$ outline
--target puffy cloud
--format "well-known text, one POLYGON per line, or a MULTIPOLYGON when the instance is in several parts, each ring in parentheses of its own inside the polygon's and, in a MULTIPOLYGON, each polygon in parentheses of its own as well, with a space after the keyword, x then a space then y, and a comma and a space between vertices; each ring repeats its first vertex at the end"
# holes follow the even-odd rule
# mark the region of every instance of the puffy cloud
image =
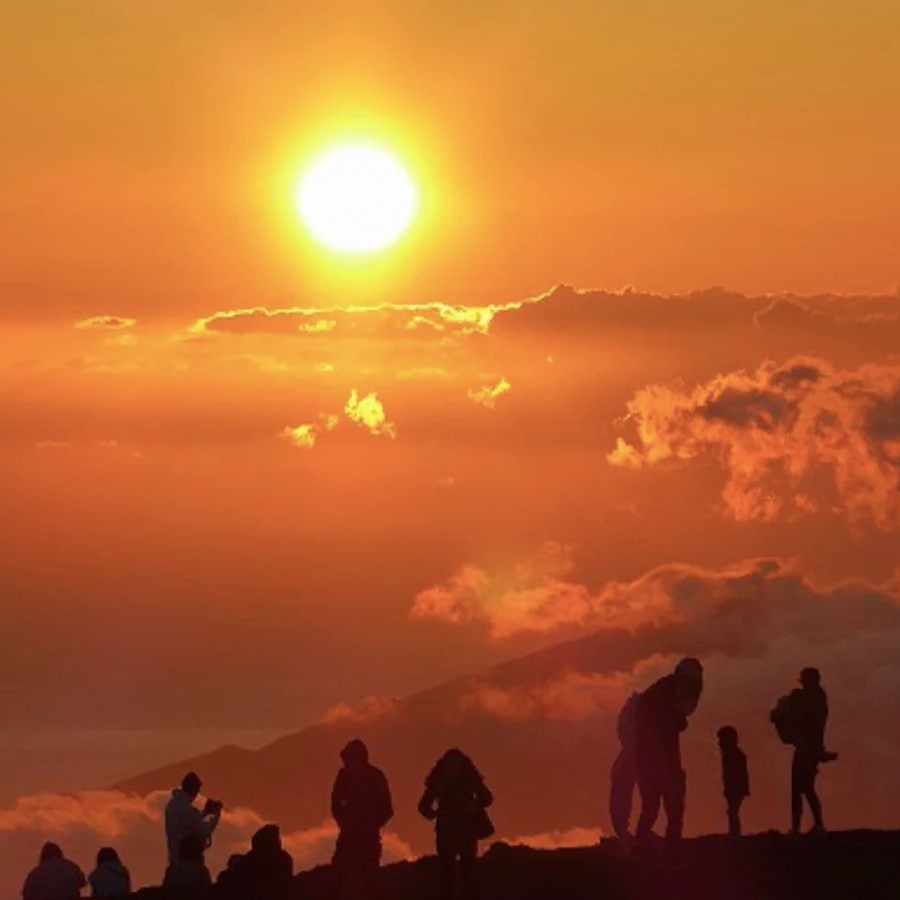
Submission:
POLYGON ((367 724, 378 719, 395 716, 398 711, 398 702, 394 698, 379 696, 372 696, 366 698, 355 706, 342 702, 333 706, 326 711, 322 718, 323 723, 331 725, 340 724, 367 724))
POLYGON ((339 425, 338 415, 329 414, 320 416, 318 422, 293 426, 287 426, 280 432, 280 436, 297 446, 309 449, 313 448, 319 435, 332 431, 339 425))
POLYGON ((496 385, 489 385, 474 389, 468 390, 468 395, 473 401, 490 409, 495 408, 497 398, 511 389, 511 385, 505 378, 501 378, 496 385))
POLYGON ((587 592, 583 586, 569 583, 560 578, 572 567, 572 548, 550 541, 540 549, 536 557, 516 566, 509 572, 493 575, 475 565, 465 564, 444 583, 417 593, 410 615, 418 619, 436 619, 454 623, 484 621, 489 624, 494 637, 503 638, 520 631, 551 631, 565 624, 581 622, 586 614, 587 592))
MULTIPOLYGON (((136 886, 160 883, 166 865, 163 819, 163 811, 169 795, 161 791, 142 797, 115 791, 90 791, 66 795, 48 793, 19 798, 10 808, 0 810, 0 846, 4 860, 18 860, 22 870, 17 872, 8 864, 0 878, 0 890, 10 897, 18 892, 28 868, 36 862, 41 844, 48 839, 60 843, 67 855, 89 872, 99 847, 108 844, 115 846, 130 869, 136 886)), ((251 808, 226 808, 206 861, 214 877, 223 867, 230 854, 247 851, 252 834, 267 822, 251 808)), ((282 834, 284 845, 294 857, 296 871, 330 861, 337 832, 334 823, 329 821, 310 829, 282 834)), ((391 862, 411 859, 413 854, 410 846, 395 834, 389 832, 384 835, 385 860, 391 862)))
MULTIPOLYGON (((347 418, 365 428, 373 435, 385 435, 391 438, 396 438, 396 425, 388 421, 382 404, 373 392, 361 398, 353 388, 343 411, 347 418)), ((331 413, 319 415, 317 421, 295 426, 285 426, 278 435, 298 447, 312 449, 321 435, 335 430, 339 424, 339 415, 331 413)))
POLYGON ((537 718, 550 720, 571 721, 603 714, 616 714, 632 691, 641 689, 656 678, 672 670, 676 661, 669 657, 654 657, 641 662, 632 672, 586 673, 566 669, 536 684, 507 687, 486 682, 476 683, 460 698, 459 705, 463 712, 477 712, 511 721, 523 721, 537 718))
POLYGON ((840 502, 852 523, 869 517, 883 530, 900 526, 900 365, 866 365, 854 370, 837 370, 821 359, 796 358, 782 365, 766 363, 753 372, 739 371, 721 375, 690 390, 679 386, 652 385, 639 391, 628 404, 626 419, 635 425, 637 439, 631 444, 619 438, 607 461, 615 465, 639 466, 713 458, 725 468, 728 477, 722 495, 727 511, 737 520, 770 520, 783 514, 792 498, 794 512, 809 512, 816 505, 802 486, 819 471, 829 473, 840 502))
POLYGON ((486 624, 494 638, 506 638, 520 632, 549 632, 568 627, 636 630, 690 623, 694 633, 722 648, 751 645, 754 640, 768 640, 773 633, 805 633, 814 638, 824 638, 826 629, 863 622, 872 627, 900 627, 900 612, 895 584, 877 586, 864 581, 848 581, 828 587, 819 586, 794 563, 768 558, 748 560, 715 570, 678 563, 659 566, 631 582, 609 581, 597 590, 561 578, 571 567, 571 555, 551 549, 544 558, 556 559, 556 567, 532 561, 511 574, 493 575, 472 565, 464 566, 444 584, 419 592, 410 613, 413 618, 429 618, 456 624, 471 622, 486 624))
POLYGON ((377 398, 376 393, 371 393, 360 399, 356 390, 353 388, 344 410, 345 414, 353 421, 362 426, 366 427, 374 435, 386 435, 391 438, 396 438, 396 431, 394 423, 388 422, 383 405, 377 398))
POLYGON ((98 315, 76 322, 74 327, 78 329, 121 329, 133 327, 137 324, 137 319, 112 315, 98 315))

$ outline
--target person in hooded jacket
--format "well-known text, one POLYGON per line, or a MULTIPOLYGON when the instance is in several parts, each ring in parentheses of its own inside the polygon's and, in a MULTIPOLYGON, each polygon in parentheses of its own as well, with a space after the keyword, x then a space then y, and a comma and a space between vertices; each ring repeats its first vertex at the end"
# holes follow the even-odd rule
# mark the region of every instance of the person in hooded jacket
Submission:
POLYGON ((342 767, 336 776, 331 797, 331 811, 339 831, 332 863, 332 896, 336 898, 345 896, 348 886, 352 886, 355 895, 381 896, 379 867, 382 851, 381 830, 393 816, 392 800, 387 778, 381 770, 370 763, 368 749, 363 741, 356 739, 349 742, 341 752, 342 767))
POLYGON ((477 896, 474 872, 478 840, 489 836, 494 831, 486 812, 494 799, 482 776, 470 758, 457 747, 449 750, 437 761, 425 781, 425 789, 418 806, 419 813, 427 819, 435 821, 436 839, 436 850, 440 863, 440 899, 447 900, 452 896, 455 874, 458 867, 464 897, 471 900, 477 896))
POLYGON ((83 872, 77 864, 65 858, 61 849, 56 843, 48 842, 42 848, 38 866, 31 871, 25 881, 22 891, 22 900, 75 900, 80 897, 81 890, 87 883, 83 872))
POLYGON ((131 881, 129 871, 123 864, 116 850, 110 847, 103 847, 98 851, 95 869, 91 872, 88 878, 94 897, 112 897, 131 893, 131 881))
POLYGON ((703 688, 703 667, 697 659, 687 658, 678 663, 673 673, 658 680, 640 695, 635 712, 635 753, 637 777, 641 800, 641 808, 636 837, 643 842, 650 837, 662 804, 665 808, 667 821, 666 838, 672 843, 677 842, 682 835, 686 793, 686 776, 681 762, 680 735, 687 728, 688 717, 696 710, 703 688))
POLYGON ((182 839, 189 834, 194 834, 200 837, 204 851, 211 845, 213 833, 218 825, 221 817, 222 803, 208 799, 202 810, 193 805, 203 785, 197 773, 190 772, 184 777, 180 788, 174 790, 166 806, 164 819, 169 863, 173 864, 179 862, 179 849, 182 839))
POLYGON ((289 881, 293 876, 293 859, 289 853, 283 849, 279 826, 272 824, 267 824, 260 828, 252 837, 250 851, 234 862, 232 882, 264 882, 268 883, 289 881))

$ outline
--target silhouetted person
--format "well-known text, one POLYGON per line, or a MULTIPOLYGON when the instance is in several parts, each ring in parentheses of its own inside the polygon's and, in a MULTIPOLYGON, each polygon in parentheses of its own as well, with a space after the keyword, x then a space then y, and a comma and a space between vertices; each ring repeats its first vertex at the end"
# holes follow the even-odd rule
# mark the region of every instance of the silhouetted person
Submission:
POLYGON ((658 680, 640 695, 636 705, 635 724, 637 778, 641 799, 641 812, 637 828, 637 838, 643 841, 650 837, 662 804, 665 808, 667 820, 666 838, 672 843, 682 836, 686 791, 686 776, 682 766, 679 735, 687 728, 688 718, 695 710, 702 692, 704 670, 698 660, 689 657, 680 662, 673 673, 658 680))
POLYGON ((273 824, 267 824, 260 828, 251 838, 251 850, 233 863, 231 882, 246 881, 271 883, 282 883, 290 880, 293 875, 293 860, 290 854, 283 849, 279 827, 273 824))
POLYGON ((341 752, 343 765, 336 776, 331 797, 332 814, 339 831, 332 863, 332 897, 343 897, 350 885, 355 896, 365 894, 375 897, 380 896, 380 864, 382 851, 381 830, 393 816, 392 802, 388 783, 384 773, 369 762, 368 748, 361 740, 357 739, 347 744, 341 752))
POLYGON ((80 896, 81 889, 86 886, 85 875, 78 865, 64 857, 62 850, 57 844, 49 842, 42 847, 38 866, 31 871, 25 881, 22 891, 22 900, 74 900, 80 896))
POLYGON ((191 772, 184 777, 180 788, 173 791, 165 809, 165 825, 169 863, 179 862, 179 849, 182 838, 190 834, 195 834, 200 838, 204 851, 211 845, 212 837, 221 817, 222 803, 208 799, 202 811, 193 805, 200 792, 202 784, 197 773, 191 772))
POLYGON ((244 858, 243 854, 233 854, 229 856, 226 864, 226 868, 221 871, 217 877, 216 883, 230 885, 236 883, 240 878, 240 864, 244 858))
POLYGON ((129 871, 123 864, 116 850, 110 847, 103 847, 98 851, 95 869, 91 872, 88 878, 94 897, 104 897, 119 896, 131 893, 131 880, 129 871))
POLYGON ((820 762, 831 762, 837 755, 825 749, 824 735, 828 717, 828 705, 827 696, 821 685, 820 671, 814 668, 804 668, 800 674, 800 688, 793 690, 789 698, 790 705, 792 742, 794 746, 791 775, 791 834, 799 834, 803 810, 803 799, 807 802, 814 821, 813 832, 824 832, 824 826, 821 802, 816 790, 816 783, 820 762))
POLYGON ((440 864, 440 898, 447 900, 452 896, 455 872, 458 866, 464 898, 471 900, 477 896, 474 872, 478 841, 491 836, 493 827, 486 812, 494 798, 471 759, 459 749, 453 748, 445 753, 437 762, 428 775, 418 809, 425 818, 435 821, 436 849, 440 864))
POLYGON ((609 809, 611 822, 614 832, 623 844, 629 844, 631 839, 630 826, 634 792, 637 782, 637 775, 635 749, 636 737, 636 710, 639 694, 633 692, 620 711, 617 721, 617 733, 620 744, 620 750, 613 764, 610 775, 609 809))
POLYGON ((717 734, 721 756, 723 791, 727 806, 728 832, 731 837, 738 837, 742 834, 740 815, 740 809, 744 799, 750 795, 749 773, 746 755, 739 745, 738 732, 731 726, 724 726, 718 730, 717 734))
POLYGON ((163 887, 169 889, 186 889, 203 887, 212 884, 212 879, 203 859, 205 847, 202 839, 199 835, 192 833, 184 836, 179 843, 178 861, 167 866, 163 882, 163 887))

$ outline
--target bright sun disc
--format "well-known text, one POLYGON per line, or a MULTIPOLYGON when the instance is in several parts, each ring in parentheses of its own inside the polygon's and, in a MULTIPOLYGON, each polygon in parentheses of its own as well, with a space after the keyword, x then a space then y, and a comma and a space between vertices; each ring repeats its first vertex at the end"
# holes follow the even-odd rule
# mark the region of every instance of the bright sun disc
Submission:
POLYGON ((316 159, 303 176, 297 194, 298 211, 306 225, 317 238, 332 249, 349 252, 365 252, 384 248, 397 241, 410 224, 416 209, 416 192, 412 180, 397 160, 386 152, 368 144, 349 144, 330 149, 316 159))

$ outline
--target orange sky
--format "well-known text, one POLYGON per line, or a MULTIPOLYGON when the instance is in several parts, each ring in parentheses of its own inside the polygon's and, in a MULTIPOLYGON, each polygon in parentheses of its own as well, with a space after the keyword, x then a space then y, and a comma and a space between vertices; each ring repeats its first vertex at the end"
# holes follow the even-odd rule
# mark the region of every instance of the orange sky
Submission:
MULTIPOLYGON (((294 729, 339 703, 406 693, 605 625, 612 582, 635 585, 660 566, 697 566, 714 574, 762 556, 792 561, 818 585, 858 578, 896 599, 900 495, 900 167, 900 7, 894 0, 727 3, 594 0, 296 2, 31 0, 0 12, 0 604, 0 721, 18 727, 294 729), (345 135, 375 138, 401 155, 421 190, 421 215, 404 241, 381 255, 351 260, 328 254, 305 234, 293 211, 293 185, 311 153, 345 135), (541 569, 547 545, 566 562, 541 569)), ((895 684, 896 663, 859 660, 841 643, 835 681, 895 684)), ((743 649, 779 666, 786 654, 765 644, 743 649)), ((652 595, 623 626, 653 614, 652 595)))
POLYGON ((884 290, 895 286, 900 199, 897 55, 900 14, 892 0, 873 0, 861 6, 835 0, 815 4, 688 2, 675 14, 659 0, 628 4, 572 0, 560 8, 525 0, 437 3, 391 0, 329 4, 279 0, 262 8, 233 0, 64 3, 38 0, 3 12, 3 211, 0 244, 4 318, 21 321, 110 312, 145 315, 201 313, 225 306, 361 300, 484 302, 518 299, 558 282, 684 291, 717 283, 744 290, 884 290), (423 188, 423 219, 402 250, 361 266, 333 265, 307 242, 293 218, 289 188, 307 153, 331 136, 349 132, 381 137, 401 151, 423 188))

